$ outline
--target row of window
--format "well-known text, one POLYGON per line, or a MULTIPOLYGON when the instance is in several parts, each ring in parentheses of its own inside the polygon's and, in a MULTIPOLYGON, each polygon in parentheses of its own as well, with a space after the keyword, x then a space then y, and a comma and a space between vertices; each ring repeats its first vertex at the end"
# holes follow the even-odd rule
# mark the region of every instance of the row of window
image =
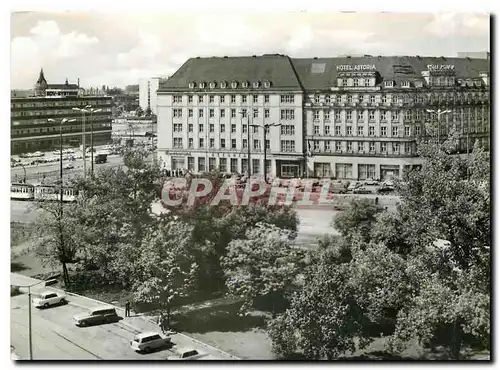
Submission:
MULTIPOLYGON (((295 117, 295 111, 292 109, 281 109, 280 112, 280 118, 283 120, 293 120, 295 117)), ((183 118, 183 109, 173 108, 173 118, 183 118)), ((242 118, 248 118, 248 113, 247 109, 240 109, 239 112, 242 118)), ((219 109, 219 118, 226 118, 226 109, 219 109)), ((230 118, 237 118, 237 109, 230 109, 230 118)), ((209 109, 208 112, 209 118, 215 118, 215 109, 209 109)), ((252 114, 253 118, 259 118, 259 109, 253 109, 252 114)), ((270 109, 264 109, 264 118, 270 118, 270 109)), ((203 119, 204 115, 204 109, 198 109, 198 117, 203 119)), ((187 112, 188 114, 188 118, 192 118, 194 114, 194 109, 188 109, 187 112)))
MULTIPOLYGON (((474 86, 478 87, 483 85, 484 81, 480 78, 472 79, 457 79, 452 76, 440 76, 434 77, 430 76, 428 80, 428 86, 438 86, 447 87, 459 85, 462 86, 474 86)), ((345 87, 362 87, 360 86, 369 87, 375 85, 375 78, 339 78, 337 82, 338 86, 345 87)), ((419 88, 423 87, 425 81, 421 79, 411 81, 407 80, 401 80, 400 86, 404 88, 408 88, 412 86, 419 88)), ((393 80, 385 80, 383 84, 384 87, 396 87, 396 82, 393 80)))
MULTIPOLYGON (((205 146, 205 138, 199 138, 198 143, 197 149, 203 149, 207 148, 216 149, 244 149, 248 148, 248 140, 243 138, 241 148, 237 146, 237 139, 231 139, 230 146, 226 146, 226 139, 220 139, 218 148, 216 147, 214 138, 210 138, 208 143, 208 147, 205 146)), ((280 144, 281 152, 295 152, 295 140, 282 140, 280 144)), ((183 138, 177 137, 173 137, 173 149, 184 149, 183 138)), ((261 150, 261 140, 254 139, 252 148, 256 150, 261 150)), ((189 137, 188 142, 188 148, 194 149, 194 139, 189 137)), ((270 149, 270 141, 266 139, 265 145, 266 149, 270 149)))
MULTIPOLYGON (((183 124, 173 124, 173 132, 178 133, 183 133, 183 124)), ((237 128, 236 124, 231 124, 230 127, 231 133, 237 133, 237 128)), ((220 132, 222 133, 226 132, 226 124, 220 124, 220 132)), ((209 132, 214 133, 215 131, 215 124, 209 124, 209 132)), ((188 124, 188 132, 194 132, 194 124, 188 124)), ((204 132, 204 125, 199 123, 198 128, 198 132, 204 132)), ((247 133, 247 125, 242 125, 242 133, 247 133)), ((259 127, 253 126, 253 132, 256 133, 259 131, 259 127)), ((265 130, 269 134, 269 127, 266 127, 265 130)))
MULTIPOLYGON (((28 134, 47 133, 52 134, 60 132, 60 126, 56 127, 44 127, 40 128, 20 129, 12 129, 11 132, 13 136, 21 134, 28 134)), ((75 126, 66 126, 62 125, 62 131, 65 132, 79 131, 83 128, 81 125, 75 126)), ((99 128, 111 128, 111 123, 103 123, 94 125, 94 130, 99 130, 99 128)), ((90 125, 88 131, 90 134, 90 125)))
POLYGON ((425 103, 438 101, 442 102, 447 101, 451 102, 454 101, 487 101, 489 98, 489 92, 451 92, 435 93, 429 92, 431 93, 411 95, 407 94, 401 95, 384 94, 372 95, 348 94, 340 95, 328 95, 324 96, 320 95, 315 95, 310 98, 316 104, 322 103, 331 104, 332 102, 341 103, 384 103, 382 104, 391 103, 402 103, 406 104, 413 103, 417 103, 421 104, 425 103))
MULTIPOLYGON (((219 171, 225 173, 228 169, 228 158, 219 158, 219 165, 216 164, 216 158, 208 158, 208 171, 212 171, 218 168, 219 171)), ((244 158, 241 159, 241 171, 239 171, 238 158, 230 158, 230 172, 233 173, 246 172, 248 168, 248 159, 244 158)), ((258 159, 252 159, 252 173, 256 174, 261 173, 261 161, 258 159)), ((198 157, 198 161, 197 172, 203 172, 207 171, 206 164, 206 158, 202 157, 198 157)), ((191 171, 196 171, 195 166, 195 157, 187 157, 187 169, 191 171)), ((184 168, 184 161, 176 158, 172 158, 172 168, 184 168)), ((267 173, 271 172, 271 160, 266 160, 265 169, 267 173)))
POLYGON ((345 153, 343 152, 354 153, 354 148, 358 154, 368 152, 373 154, 377 153, 381 153, 383 154, 388 153, 388 148, 392 147, 392 153, 401 153, 410 154, 412 151, 413 143, 385 142, 365 142, 361 141, 357 142, 349 141, 341 142, 343 141, 323 141, 323 142, 315 140, 316 141, 312 141, 312 145, 310 149, 313 153, 332 152, 345 153))
MULTIPOLYGON (((224 89, 229 86, 234 89, 240 87, 244 88, 248 88, 250 85, 248 81, 240 81, 242 82, 235 81, 231 81, 230 85, 225 81, 218 83, 216 81, 212 81, 207 84, 206 82, 197 82, 192 81, 188 83, 189 88, 193 89, 197 86, 198 88, 203 89, 207 87, 207 86, 212 89, 219 87, 224 89)), ((251 85, 254 88, 259 88, 263 86, 265 88, 270 88, 271 82, 266 80, 264 81, 253 81, 251 85)))
MULTIPOLYGON (((353 165, 344 163, 314 163, 314 170, 315 176, 320 177, 325 177, 327 178, 332 176, 332 166, 336 166, 335 167, 336 178, 352 178, 352 173, 353 165)), ((358 164, 358 180, 374 179, 376 178, 376 164, 358 164)))
MULTIPOLYGON (((11 112, 11 116, 15 117, 38 116, 46 116, 69 115, 74 115, 78 113, 81 115, 81 112, 78 112, 71 109, 60 109, 56 110, 52 110, 30 111, 15 111, 11 112)), ((102 110, 101 111, 93 114, 94 118, 97 115, 108 112, 111 113, 112 109, 110 106, 105 108, 98 108, 102 110)), ((87 117, 91 114, 87 113, 86 116, 87 117)))
MULTIPOLYGON (((217 98, 217 102, 222 103, 236 103, 237 99, 237 95, 222 95, 218 96, 214 95, 209 95, 209 103, 215 103, 217 98)), ((246 103, 250 101, 254 103, 259 103, 259 95, 238 95, 238 101, 242 103, 246 103)), ((187 98, 189 103, 193 103, 194 99, 199 103, 204 103, 204 95, 189 95, 187 98)), ((293 95, 283 95, 280 103, 293 103, 294 99, 293 95), (290 99, 289 97, 293 97, 290 99)), ((183 95, 174 95, 173 98, 173 103, 178 104, 182 103, 183 95)), ((270 95, 266 94, 264 97, 264 103, 269 103, 270 95)))
POLYGON ((24 103, 16 102, 11 102, 11 109, 18 108, 32 108, 55 107, 77 107, 91 105, 92 107, 101 106, 111 105, 111 100, 67 100, 47 99, 47 101, 35 102, 22 102, 24 103))

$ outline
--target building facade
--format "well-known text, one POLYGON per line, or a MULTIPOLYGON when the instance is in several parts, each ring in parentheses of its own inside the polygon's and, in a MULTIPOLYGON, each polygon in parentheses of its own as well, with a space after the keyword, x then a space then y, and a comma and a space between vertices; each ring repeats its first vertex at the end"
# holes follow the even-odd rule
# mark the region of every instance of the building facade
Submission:
POLYGON ((42 70, 35 86, 33 97, 11 98, 11 154, 18 154, 29 152, 59 148, 60 132, 60 123, 63 118, 75 119, 75 122, 68 122, 62 126, 63 134, 63 146, 68 147, 77 147, 83 142, 83 122, 84 118, 81 112, 73 110, 73 108, 84 108, 90 105, 94 109, 101 109, 100 112, 85 115, 86 144, 90 144, 92 131, 94 145, 101 145, 111 142, 111 112, 112 104, 111 97, 101 96, 80 96, 78 85, 72 85, 67 82, 61 85, 51 85, 46 83, 42 70), (48 121, 54 119, 55 122, 48 121))
POLYGON ((160 80, 163 78, 157 77, 152 77, 154 78, 142 79, 139 82, 139 104, 141 108, 145 111, 149 107, 153 114, 157 114, 157 92, 159 88, 160 80))
POLYGON ((266 169, 269 174, 282 177, 309 176, 343 179, 381 179, 393 176, 400 177, 405 169, 422 164, 416 150, 416 141, 432 132, 444 139, 453 128, 461 135, 457 152, 471 150, 475 142, 489 149, 490 103, 489 60, 468 58, 380 57, 358 57, 295 59, 282 55, 265 55, 260 57, 232 58, 198 58, 189 60, 158 90, 158 155, 168 168, 188 168, 196 173, 218 168, 223 172, 245 173, 248 165, 248 144, 251 152, 252 173, 264 173, 262 145, 268 145, 266 169), (248 140, 248 119, 252 125, 279 124, 279 127, 271 127, 263 144, 264 128, 253 127, 248 140))

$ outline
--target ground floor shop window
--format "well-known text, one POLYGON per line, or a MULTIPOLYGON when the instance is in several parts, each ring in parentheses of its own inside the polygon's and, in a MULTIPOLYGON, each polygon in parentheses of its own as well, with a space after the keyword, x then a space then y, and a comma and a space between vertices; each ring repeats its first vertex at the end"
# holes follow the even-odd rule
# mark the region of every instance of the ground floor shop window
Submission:
POLYGON ((395 165, 391 166, 392 165, 385 165, 387 166, 382 166, 380 167, 381 179, 399 178, 400 176, 399 166, 395 165))
POLYGON ((181 169, 185 168, 185 164, 184 166, 185 161, 183 157, 172 157, 172 169, 181 169))
POLYGON ((314 173, 316 177, 324 178, 329 177, 331 177, 331 167, 330 163, 315 163, 314 166, 314 173))
POLYGON ((219 161, 219 171, 223 173, 227 172, 227 159, 225 158, 220 158, 219 161))
POLYGON ((230 167, 231 173, 238 173, 238 159, 236 158, 231 158, 230 167))
POLYGON ((206 170, 206 163, 205 158, 201 157, 199 157, 198 160, 198 172, 205 172, 206 170))
POLYGON ((286 164, 282 164, 281 167, 281 176, 284 177, 289 177, 293 178, 298 177, 298 172, 299 168, 298 165, 286 164))
POLYGON ((352 164, 347 164, 337 163, 336 166, 336 178, 339 179, 348 179, 352 178, 352 164))
POLYGON ((358 179, 361 180, 371 179, 375 179, 375 165, 373 164, 359 164, 358 167, 358 179))
POLYGON ((242 158, 241 161, 241 165, 242 173, 247 173, 248 171, 248 159, 246 158, 242 158))
POLYGON ((194 157, 188 157, 188 170, 194 171, 195 168, 194 159, 195 161, 194 157))
POLYGON ((216 159, 214 158, 209 158, 209 171, 211 171, 215 170, 216 166, 216 159))
POLYGON ((252 173, 255 174, 259 174, 261 173, 260 164, 260 160, 258 159, 253 159, 252 162, 252 173))

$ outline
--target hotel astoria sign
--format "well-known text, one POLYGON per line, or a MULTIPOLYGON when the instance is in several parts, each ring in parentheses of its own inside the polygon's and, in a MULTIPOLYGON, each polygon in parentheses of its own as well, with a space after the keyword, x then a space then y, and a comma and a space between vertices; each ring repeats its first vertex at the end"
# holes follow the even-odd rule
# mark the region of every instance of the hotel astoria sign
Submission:
POLYGON ((455 66, 453 65, 438 65, 428 64, 427 67, 429 71, 441 71, 454 70, 455 66))
POLYGON ((367 71, 375 70, 376 68, 374 64, 364 64, 360 65, 339 65, 336 67, 337 71, 367 71))

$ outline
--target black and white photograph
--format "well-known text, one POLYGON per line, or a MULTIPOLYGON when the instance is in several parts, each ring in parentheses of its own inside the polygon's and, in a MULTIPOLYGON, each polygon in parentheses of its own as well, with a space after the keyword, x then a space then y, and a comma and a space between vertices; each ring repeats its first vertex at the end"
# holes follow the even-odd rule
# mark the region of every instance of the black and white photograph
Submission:
POLYGON ((249 361, 374 362, 492 362, 492 210, 493 130, 491 61, 494 15, 483 11, 340 11, 266 10, 264 4, 254 10, 173 10, 144 6, 141 11, 71 9, 70 3, 59 10, 12 10, 10 14, 10 113, 10 165, 10 214, 5 204, 5 219, 10 221, 10 275, 10 302, 4 315, 10 322, 10 360, 20 362, 114 360, 169 365, 169 361, 210 361, 231 366, 249 361))

